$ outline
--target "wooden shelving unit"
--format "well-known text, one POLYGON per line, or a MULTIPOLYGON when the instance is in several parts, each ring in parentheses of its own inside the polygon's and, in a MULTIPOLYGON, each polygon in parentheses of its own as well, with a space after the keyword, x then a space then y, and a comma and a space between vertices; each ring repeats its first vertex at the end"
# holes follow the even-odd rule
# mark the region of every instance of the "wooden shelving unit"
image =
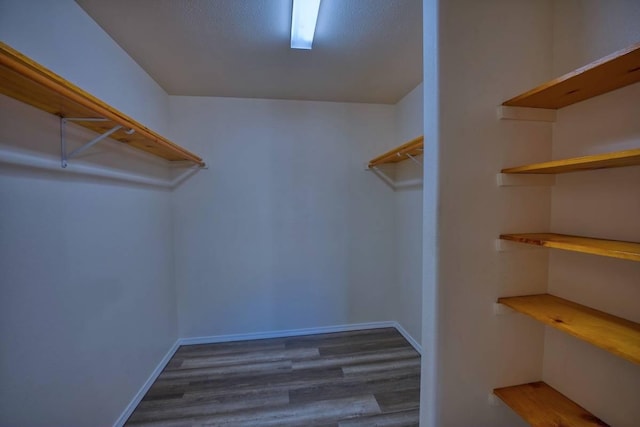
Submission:
POLYGON ((510 168, 502 169, 501 173, 514 174, 553 174, 574 172, 578 171, 631 166, 635 166, 640 165, 640 149, 629 150, 574 158, 533 164, 510 168))
POLYGON ((557 109, 600 95, 640 81, 640 43, 614 53, 558 78, 534 88, 503 103, 502 105, 509 106, 557 109))
POLYGON ((608 427, 610 426, 559 392, 543 382, 535 382, 526 384, 494 389, 494 393, 527 422, 533 427, 559 427, 563 426, 580 427, 608 427))
POLYGON ((370 168, 384 164, 400 162, 409 158, 407 155, 412 156, 417 156, 422 154, 424 145, 424 137, 421 136, 389 151, 369 161, 368 166, 370 168))
POLYGON ((0 93, 1 93, 60 117, 87 118, 103 118, 107 121, 74 121, 79 125, 90 129, 101 134, 118 125, 123 127, 109 136, 115 140, 171 161, 190 161, 204 167, 202 158, 156 133, 126 115, 103 102, 0 41, 0 93))
POLYGON ((635 261, 640 261, 640 243, 619 241, 567 235, 551 233, 529 233, 527 234, 506 234, 500 235, 500 239, 522 243, 578 252, 623 259, 635 261))
MULTIPOLYGON (((634 363, 640 364, 640 324, 548 294, 499 298, 498 302, 543 323, 597 346, 634 363)), ((546 83, 504 102, 502 106, 557 109, 577 103, 635 83, 640 82, 640 42, 546 83)), ((557 427, 562 426, 591 427, 608 425, 542 381, 514 386, 496 389, 494 393, 531 425, 537 427, 557 427)), ((599 239, 551 233, 529 233, 525 234, 504 234, 499 237, 508 241, 635 261, 640 261, 640 243, 599 239)), ((553 174, 598 169, 640 165, 640 148, 623 151, 538 163, 502 169, 503 174, 553 174)))
POLYGON ((640 364, 640 324, 624 319, 548 294, 499 298, 498 302, 529 316, 545 324, 567 333, 635 363, 640 364))

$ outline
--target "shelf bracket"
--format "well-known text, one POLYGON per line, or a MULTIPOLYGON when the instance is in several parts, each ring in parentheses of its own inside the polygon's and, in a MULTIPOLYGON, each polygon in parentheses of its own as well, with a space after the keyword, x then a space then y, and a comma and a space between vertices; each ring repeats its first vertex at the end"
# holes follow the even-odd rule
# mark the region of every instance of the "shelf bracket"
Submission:
POLYGON ((376 166, 373 166, 373 167, 368 170, 370 170, 376 175, 384 181, 392 190, 396 190, 396 185, 394 181, 383 171, 376 166))
POLYGON ((498 173, 496 176, 497 185, 500 187, 523 186, 532 186, 547 187, 555 185, 555 175, 551 174, 514 174, 498 173))
MULTIPOLYGON (((61 167, 65 169, 68 165, 68 160, 78 155, 124 127, 121 125, 117 125, 104 133, 94 138, 85 144, 69 153, 67 153, 66 140, 66 123, 75 121, 82 122, 105 122, 110 120, 103 118, 61 118, 60 127, 61 151, 61 167)), ((125 132, 132 135, 135 132, 132 128, 125 132)))
POLYGON ((500 407, 502 402, 501 399, 492 392, 490 393, 489 394, 487 400, 488 405, 492 407, 500 407))
POLYGON ((405 188, 412 188, 421 186, 424 183, 419 179, 411 180, 396 182, 380 169, 376 166, 366 170, 371 171, 380 178, 393 190, 397 190, 405 188))
POLYGON ((516 311, 509 307, 501 303, 493 303, 493 311, 494 315, 498 316, 512 314, 516 313, 516 311))
POLYGON ((408 153, 404 154, 411 160, 415 163, 422 168, 423 168, 423 164, 415 158, 415 157, 408 153))
POLYGON ((512 120, 529 121, 548 122, 552 123, 556 121, 556 110, 552 109, 521 107, 500 106, 497 109, 497 116, 499 120, 512 120))
POLYGON ((495 250, 498 252, 503 252, 526 251, 540 251, 544 250, 544 246, 533 245, 529 245, 519 242, 501 239, 495 239, 495 250))

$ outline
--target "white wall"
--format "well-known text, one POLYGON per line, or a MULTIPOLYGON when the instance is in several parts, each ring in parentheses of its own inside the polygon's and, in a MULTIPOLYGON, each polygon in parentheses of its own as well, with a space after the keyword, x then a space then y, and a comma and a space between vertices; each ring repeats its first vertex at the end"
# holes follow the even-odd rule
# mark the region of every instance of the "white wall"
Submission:
POLYGON ((104 101, 164 136, 167 131, 168 98, 163 89, 127 54, 72 0, 0 0, 0 40, 104 101))
MULTIPOLYGON (((544 380, 582 405, 611 425, 629 427, 640 425, 640 408, 637 403, 640 387, 640 368, 636 365, 565 334, 549 329, 545 334, 544 380)), ((640 242, 640 193, 637 186, 640 181, 640 167, 623 168, 559 175, 552 191, 551 228, 555 232, 640 242)), ((640 41, 640 3, 636 1, 613 1, 604 3, 596 0, 556 1, 554 19, 554 75, 560 75, 640 41)), ((560 110, 553 132, 553 158, 558 159, 640 147, 640 83, 560 110)), ((640 264, 634 262, 552 250, 550 254, 549 286, 551 293, 640 323, 640 264)))
MULTIPOLYGON (((114 422, 177 337, 177 314, 173 281, 170 196, 166 191, 58 173, 46 173, 0 164, 0 425, 109 425, 114 422)), ((167 98, 160 88, 71 0, 1 1, 0 6, 0 39, 156 130, 166 129, 167 98)), ((26 151, 51 157, 59 156, 59 118, 0 95, 0 149, 26 151)), ((115 143, 103 143, 79 161, 90 163, 107 157, 109 165, 159 176, 167 175, 166 169, 142 155, 133 160, 114 147, 115 143)), ((69 136, 72 147, 92 137, 92 132, 70 126, 69 136)))
MULTIPOLYGON (((496 186, 496 173, 503 167, 548 159, 551 154, 550 124, 498 121, 495 109, 506 99, 551 76, 552 2, 536 0, 449 0, 439 2, 439 27, 436 53, 432 34, 425 29, 425 52, 425 138, 438 144, 437 150, 429 149, 425 155, 425 267, 433 262, 426 257, 437 256, 436 290, 432 271, 424 271, 424 347, 436 347, 426 352, 423 419, 429 427, 470 426, 493 427, 526 425, 505 405, 494 407, 487 404, 492 388, 541 379, 544 328, 521 316, 494 316, 492 308, 498 296, 545 292, 547 276, 547 254, 543 251, 496 252, 494 242, 500 233, 548 229, 550 218, 550 188, 525 187, 501 188, 496 186), (439 168, 437 195, 428 182, 433 177, 432 168, 439 168), (434 72, 429 53, 437 55, 439 69, 434 72), (437 206, 438 223, 435 231, 433 206, 437 206), (437 232, 437 251, 434 255, 432 239, 437 232), (437 111, 430 97, 438 97, 437 111), (434 151, 440 158, 431 158, 434 151)), ((425 9, 434 10, 432 2, 425 2, 425 9)))
POLYGON ((394 106, 312 102, 193 97, 170 97, 172 128, 175 138, 207 159, 209 168, 173 192, 176 269, 181 337, 280 330, 392 319, 389 303, 395 280, 394 234, 395 216, 393 192, 373 174, 364 170, 365 161, 380 153, 394 137, 394 106))
MULTIPOLYGON (((395 299, 393 318, 401 324, 413 338, 420 342, 421 337, 422 309, 422 186, 400 188, 396 192, 396 258, 397 280, 393 283, 395 299)), ((417 137, 423 135, 423 85, 420 84, 395 105, 396 134, 395 145, 401 144, 417 137)), ((412 161, 408 160, 392 166, 396 169, 395 179, 399 182, 413 180, 420 180, 422 176, 422 168, 412 161)), ((422 155, 416 158, 422 162, 422 155)))

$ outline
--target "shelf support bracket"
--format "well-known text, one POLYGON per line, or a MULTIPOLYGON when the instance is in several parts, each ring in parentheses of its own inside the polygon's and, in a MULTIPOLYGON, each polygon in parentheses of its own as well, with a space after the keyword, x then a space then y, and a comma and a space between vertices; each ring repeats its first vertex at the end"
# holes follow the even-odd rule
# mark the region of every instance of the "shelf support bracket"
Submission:
POLYGON ((495 302, 497 303, 493 303, 493 311, 494 315, 498 316, 512 314, 516 313, 516 311, 509 307, 503 304, 499 303, 495 302))
MULTIPOLYGON (((85 144, 69 153, 67 153, 66 140, 66 123, 70 121, 93 122, 104 122, 110 120, 103 118, 61 118, 60 128, 61 148, 61 167, 65 169, 68 165, 68 160, 76 156, 123 128, 123 125, 117 125, 104 133, 94 138, 85 144)), ((135 132, 132 128, 125 133, 131 134, 135 132)))
POLYGON ((499 173, 496 175, 497 185, 500 187, 523 186, 530 186, 549 187, 555 185, 555 175, 551 174, 515 174, 499 173))
POLYGON ((415 158, 415 157, 408 153, 404 154, 411 160, 416 163, 416 164, 422 168, 423 168, 423 164, 415 158))
POLYGON ((370 170, 372 171, 388 185, 392 190, 396 190, 396 186, 393 180, 383 171, 376 166, 373 166, 370 170))
POLYGON ((410 180, 406 181, 396 182, 391 178, 382 170, 377 167, 378 166, 374 166, 368 171, 371 171, 385 182, 391 189, 395 191, 400 189, 407 188, 417 187, 422 185, 422 180, 417 179, 415 180, 410 180))
POLYGON ((552 123, 556 121, 556 110, 552 109, 537 108, 521 107, 499 106, 497 110, 497 117, 501 120, 514 120, 529 121, 548 122, 552 123))
POLYGON ((489 393, 487 401, 488 405, 494 407, 500 407, 501 405, 501 399, 498 397, 492 392, 490 393, 489 393))

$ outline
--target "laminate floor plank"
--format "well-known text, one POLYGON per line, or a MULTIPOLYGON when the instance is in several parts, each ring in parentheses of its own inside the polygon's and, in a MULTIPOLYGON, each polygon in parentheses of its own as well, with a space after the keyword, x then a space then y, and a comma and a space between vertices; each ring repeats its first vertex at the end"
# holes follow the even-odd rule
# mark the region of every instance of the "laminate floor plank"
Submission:
POLYGON ((352 381, 344 380, 338 383, 333 383, 319 386, 303 388, 297 390, 289 391, 290 403, 311 402, 318 400, 326 400, 351 396, 356 395, 373 394, 378 401, 378 395, 385 397, 385 403, 389 406, 393 402, 389 395, 397 394, 402 396, 406 395, 407 391, 419 388, 420 384, 420 376, 415 377, 399 381, 390 379, 364 382, 360 381, 352 381))
POLYGON ((160 410, 207 405, 216 408, 220 411, 228 412, 236 409, 229 409, 236 401, 249 406, 261 406, 260 401, 279 401, 283 404, 289 402, 289 392, 284 388, 277 388, 273 390, 261 390, 255 393, 230 393, 232 394, 218 392, 210 393, 203 392, 191 394, 184 394, 180 399, 150 400, 143 400, 137 407, 144 412, 154 412, 160 410), (223 405, 228 405, 224 409, 223 405), (247 402, 256 402, 250 404, 247 402))
POLYGON ((417 357, 411 357, 411 358, 388 360, 370 363, 366 363, 349 366, 344 366, 342 369, 344 375, 361 375, 381 371, 385 371, 393 369, 400 369, 420 366, 420 359, 417 357))
POLYGON ((189 387, 192 390, 205 389, 209 390, 213 388, 223 387, 232 388, 249 385, 265 387, 271 385, 291 381, 307 381, 317 379, 337 379, 343 377, 342 369, 338 367, 329 368, 309 369, 294 371, 286 371, 259 372, 254 375, 230 376, 226 378, 212 379, 197 379, 190 382, 189 387))
POLYGON ((380 407, 383 412, 394 412, 415 409, 419 409, 419 405, 415 402, 419 402, 420 396, 419 381, 413 388, 409 387, 403 390, 398 391, 394 390, 394 391, 383 390, 375 393, 374 395, 380 407))
POLYGON ((170 405, 157 405, 154 407, 145 407, 146 411, 140 411, 132 416, 130 420, 133 423, 141 421, 161 421, 167 419, 212 415, 257 409, 285 405, 289 403, 289 397, 288 392, 273 393, 257 395, 252 398, 247 398, 246 396, 242 399, 227 399, 223 397, 218 397, 213 399, 196 401, 183 399, 179 406, 175 401, 170 405))
POLYGON ((328 427, 375 426, 402 427, 418 425, 420 372, 420 356, 393 327, 358 331, 180 347, 144 397, 127 422, 130 426, 295 426, 328 427))
POLYGON ((184 359, 179 367, 172 367, 171 370, 178 370, 202 367, 227 366, 240 365, 263 362, 272 362, 288 360, 301 360, 318 357, 320 356, 318 348, 299 348, 301 349, 277 350, 265 350, 254 352, 226 355, 222 356, 218 355, 200 356, 184 359))
POLYGON ((398 337, 394 336, 389 338, 382 338, 378 340, 358 343, 346 343, 321 345, 317 348, 322 356, 341 355, 370 351, 375 350, 387 349, 406 348, 406 341, 403 336, 398 337))
POLYGON ((414 359, 417 353, 412 349, 386 349, 384 350, 372 351, 360 353, 348 354, 337 356, 324 356, 313 359, 295 361, 291 364, 293 369, 304 369, 324 367, 329 367, 359 365, 367 363, 386 361, 408 359, 414 359))
POLYGON ((182 399, 186 393, 182 392, 171 392, 167 391, 169 392, 163 393, 158 392, 154 394, 147 393, 145 400, 150 401, 161 400, 165 400, 169 401, 182 399))
POLYGON ((352 332, 347 332, 291 337, 286 339, 285 344, 285 348, 315 347, 322 346, 340 345, 373 342, 378 340, 401 336, 394 328, 384 328, 382 329, 374 329, 352 332))
POLYGON ((372 416, 355 418, 339 422, 339 427, 419 427, 419 412, 418 408, 413 410, 377 415, 372 416))
POLYGON ((274 339, 237 341, 209 344, 202 344, 181 346, 176 353, 177 356, 198 354, 202 353, 213 352, 217 354, 234 353, 245 351, 258 351, 272 349, 284 349, 286 340, 285 338, 272 338, 274 339))
POLYGON ((163 380, 159 379, 153 384, 146 396, 171 395, 182 393, 188 394, 201 392, 210 393, 217 391, 223 391, 227 393, 244 393, 251 389, 257 392, 279 386, 293 387, 298 384, 302 385, 312 383, 334 381, 343 377, 342 368, 331 368, 327 369, 313 369, 285 372, 261 372, 230 376, 226 378, 208 379, 194 379, 190 381, 163 380))

